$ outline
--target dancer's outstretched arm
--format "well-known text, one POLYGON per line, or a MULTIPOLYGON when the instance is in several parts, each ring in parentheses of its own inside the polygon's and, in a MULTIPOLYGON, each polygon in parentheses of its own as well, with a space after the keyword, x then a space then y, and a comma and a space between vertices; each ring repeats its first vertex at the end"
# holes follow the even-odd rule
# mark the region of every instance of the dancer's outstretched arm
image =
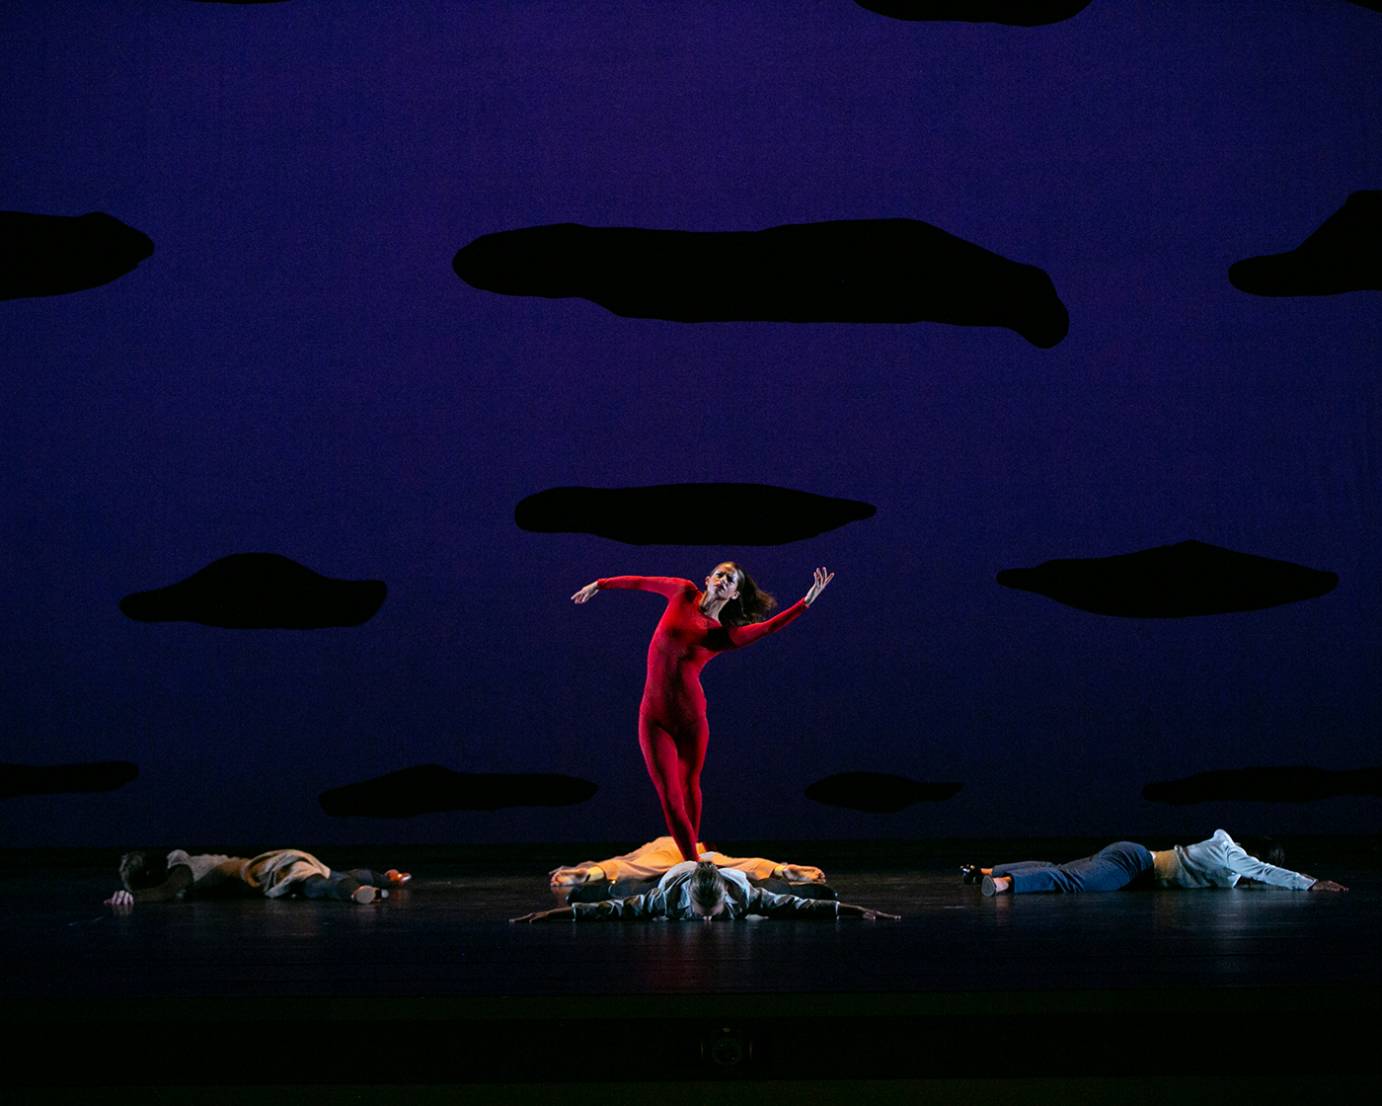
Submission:
POLYGON ((870 921, 880 919, 899 920, 899 916, 870 908, 824 899, 808 899, 793 895, 769 892, 755 887, 750 894, 747 904, 747 913, 776 917, 821 918, 857 917, 870 921))
POLYGON ((662 914, 663 910, 660 900, 650 894, 641 894, 569 906, 531 913, 511 920, 511 922, 533 922, 558 920, 605 921, 616 920, 631 921, 662 914))
POLYGON ((1333 881, 1317 879, 1309 875, 1273 865, 1247 853, 1240 845, 1224 835, 1224 843, 1219 841, 1219 834, 1209 840, 1217 845, 1223 863, 1231 870, 1242 876, 1259 882, 1297 890, 1324 891, 1347 891, 1346 887, 1333 881))
POLYGON ((582 604, 589 601, 597 591, 611 589, 635 590, 652 592, 670 598, 687 590, 696 591, 694 583, 689 580, 678 578, 639 576, 618 576, 609 578, 602 578, 587 584, 571 596, 573 603, 582 604))
POLYGON ((558 920, 569 920, 574 917, 573 907, 567 906, 534 912, 521 916, 509 919, 510 923, 529 923, 558 920))
POLYGON ((839 916, 843 917, 847 915, 859 917, 867 921, 872 921, 880 919, 891 920, 900 920, 900 915, 888 913, 874 909, 845 903, 839 903, 839 916))
POLYGON ((813 583, 804 597, 796 603, 766 621, 728 628, 729 639, 732 646, 741 647, 752 643, 769 634, 774 633, 799 617, 815 600, 834 577, 834 573, 828 573, 824 567, 815 568, 813 583))

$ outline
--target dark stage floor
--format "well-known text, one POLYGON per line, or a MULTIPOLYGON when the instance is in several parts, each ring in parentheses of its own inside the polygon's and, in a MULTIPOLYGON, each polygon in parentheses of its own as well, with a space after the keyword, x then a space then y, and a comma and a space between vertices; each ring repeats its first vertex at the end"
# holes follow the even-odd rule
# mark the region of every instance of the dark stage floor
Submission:
POLYGON ((509 1101, 537 1101, 558 1081, 591 1093, 646 1084, 664 1101, 697 1101, 685 1088, 716 1079, 816 1100, 872 1079, 871 1101, 912 1086, 947 1095, 991 1084, 1029 1100, 1078 1080, 1086 1101, 1159 1101, 1157 1087, 1183 1102, 1249 1090, 1255 1097, 1375 1082, 1371 1022, 1379 1011, 1379 849, 1376 840, 1321 838, 1292 843, 1291 866, 1351 885, 1346 896, 1260 889, 984 899, 954 874, 959 862, 1075 857, 1107 842, 719 843, 727 852, 821 865, 843 899, 903 914, 901 923, 773 921, 509 926, 506 918, 554 903, 545 879, 549 867, 622 851, 629 845, 318 848, 328 864, 408 867, 415 883, 375 906, 250 900, 139 906, 119 917, 100 903, 117 886, 114 851, 7 852, 3 869, 6 1038, 20 1056, 60 1039, 71 1064, 24 1069, 34 1102, 73 1086, 121 1088, 133 1098, 159 1088, 258 1086, 261 1100, 347 1084, 360 1101, 392 1101, 390 1088, 503 1087, 509 1101))

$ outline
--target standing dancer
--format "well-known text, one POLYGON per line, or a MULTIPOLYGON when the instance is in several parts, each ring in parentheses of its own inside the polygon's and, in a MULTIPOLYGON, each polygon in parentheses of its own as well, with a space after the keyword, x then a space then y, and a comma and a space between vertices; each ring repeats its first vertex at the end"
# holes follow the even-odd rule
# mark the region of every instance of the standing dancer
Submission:
POLYGON ((722 562, 706 577, 704 593, 690 580, 661 577, 623 576, 595 580, 572 595, 572 601, 582 605, 601 589, 649 590, 669 600, 649 645, 645 686, 639 712, 639 739, 647 770, 658 793, 669 830, 685 860, 696 860, 702 801, 700 778, 708 742, 706 702, 699 678, 700 671, 715 654, 745 646, 797 619, 834 577, 823 566, 815 569, 813 584, 803 598, 771 618, 763 619, 777 603, 735 562, 722 562))

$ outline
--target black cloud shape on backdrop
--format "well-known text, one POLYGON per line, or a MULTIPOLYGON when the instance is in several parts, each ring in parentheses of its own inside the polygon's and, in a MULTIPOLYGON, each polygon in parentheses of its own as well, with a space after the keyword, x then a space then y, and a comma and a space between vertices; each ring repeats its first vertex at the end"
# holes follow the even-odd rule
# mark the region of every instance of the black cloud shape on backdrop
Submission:
POLYGON ((897 19, 911 21, 953 21, 995 23, 1019 26, 1035 26, 1058 22, 1071 18, 1087 7, 1091 0, 855 0, 856 4, 868 10, 897 19))
POLYGON ((498 232, 479 237, 456 253, 452 266, 459 277, 475 288, 508 295, 585 298, 620 316, 683 322, 906 323, 927 322, 1010 328, 1038 347, 1051 348, 1067 335, 1070 320, 1049 276, 1039 268, 1005 258, 923 222, 906 218, 791 224, 758 231, 704 232, 558 224, 498 232))
POLYGON ((182 581, 163 588, 134 593, 120 600, 120 608, 127 617, 142 622, 187 621, 215 627, 239 629, 303 629, 357 626, 376 614, 386 595, 385 583, 375 580, 353 581, 327 578, 283 556, 269 553, 240 553, 221 558, 182 581))
POLYGON ((152 239, 108 214, 95 212, 77 216, 59 216, 0 210, 0 300, 61 295, 98 287, 124 276, 154 252, 152 239))
POLYGON ((1051 560, 1033 568, 1001 570, 996 577, 998 584, 1047 596, 1071 607, 1095 613, 1136 618, 1176 618, 1258 610, 1318 597, 1334 589, 1339 580, 1336 574, 1191 540, 1122 555, 1095 558, 1051 560))
POLYGON ((871 813, 893 813, 920 802, 936 802, 948 800, 960 791, 963 785, 959 783, 925 783, 895 774, 871 772, 846 772, 828 776, 807 786, 804 793, 807 798, 822 804, 871 813))
POLYGON ((1336 797, 1351 796, 1382 797, 1382 767, 1337 771, 1308 766, 1285 766, 1281 767, 1254 767, 1204 772, 1177 780, 1148 783, 1141 794, 1147 800, 1175 805, 1186 805, 1211 801, 1234 800, 1268 802, 1307 802, 1336 797))
POLYGON ((1264 296, 1300 296, 1340 294, 1355 291, 1382 290, 1382 190, 1353 192, 1341 207, 1294 249, 1283 253, 1246 258, 1230 266, 1229 282, 1241 291, 1264 296))
POLYGON ((120 788, 137 777, 138 769, 134 763, 119 761, 42 766, 7 763, 0 763, 0 799, 45 794, 102 792, 120 788))
POLYGON ((571 487, 550 488, 526 497, 515 508, 515 522, 522 530, 539 533, 588 533, 633 545, 777 545, 805 539, 875 515, 877 509, 870 504, 767 485, 747 483, 704 483, 659 485, 611 489, 571 487))
POLYGON ((593 797, 599 787, 594 783, 564 774, 548 773, 459 773, 434 763, 407 768, 372 779, 327 790, 320 795, 319 802, 327 815, 400 818, 445 811, 489 811, 518 806, 563 806, 581 803, 593 797))

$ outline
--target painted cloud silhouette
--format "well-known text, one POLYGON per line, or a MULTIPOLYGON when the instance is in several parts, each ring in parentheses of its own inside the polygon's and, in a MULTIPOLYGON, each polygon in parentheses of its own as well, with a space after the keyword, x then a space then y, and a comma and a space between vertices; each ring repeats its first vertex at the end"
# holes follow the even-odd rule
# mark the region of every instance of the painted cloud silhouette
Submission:
POLYGON ((1261 296, 1306 296, 1339 294, 1356 291, 1382 290, 1382 190, 1354 192, 1341 207, 1294 249, 1281 253, 1247 258, 1230 266, 1229 281, 1240 290, 1261 296))
POLYGON ((1007 327, 1043 349, 1064 339, 1070 320, 1049 276, 1037 267, 1012 261, 928 224, 907 218, 791 224, 758 231, 702 232, 557 224, 485 234, 457 252, 452 266, 463 281, 479 289, 508 295, 587 298, 617 315, 691 323, 762 321, 806 323, 902 323, 937 322, 970 327, 1007 327))
POLYGON ((1033 568, 1007 569, 996 574, 999 585, 1035 592, 1076 608, 1101 614, 1140 618, 1174 618, 1258 610, 1318 597, 1334 589, 1339 579, 1334 573, 1231 550, 1192 540, 1122 555, 1049 561, 1033 568))
POLYGON ((926 783, 895 774, 872 772, 846 772, 832 775, 810 784, 805 790, 806 797, 822 804, 873 813, 889 813, 899 811, 920 802, 937 802, 950 799, 962 789, 961 783, 926 783))
POLYGON ((597 784, 574 777, 553 773, 459 773, 434 763, 407 768, 368 780, 327 790, 320 795, 321 808, 331 816, 363 816, 401 818, 427 813, 458 810, 489 811, 518 806, 558 806, 578 804, 592 798, 598 789, 597 784))
POLYGON ((723 545, 776 545, 809 538, 876 514, 871 504, 767 485, 743 483, 705 483, 660 485, 611 489, 576 487, 552 488, 524 498, 515 509, 515 523, 523 530, 542 533, 589 533, 630 544, 723 545), (713 512, 705 509, 707 502, 715 505, 713 512))
POLYGON ((94 212, 78 216, 59 216, 0 210, 0 300, 68 294, 101 286, 124 276, 154 252, 151 238, 105 213, 94 212))
POLYGON ((240 553, 221 558, 186 579, 166 587, 132 594, 120 600, 120 610, 130 618, 142 622, 187 621, 223 628, 276 628, 299 629, 357 626, 376 614, 386 595, 385 583, 375 580, 353 581, 327 578, 283 556, 269 553, 240 553))

